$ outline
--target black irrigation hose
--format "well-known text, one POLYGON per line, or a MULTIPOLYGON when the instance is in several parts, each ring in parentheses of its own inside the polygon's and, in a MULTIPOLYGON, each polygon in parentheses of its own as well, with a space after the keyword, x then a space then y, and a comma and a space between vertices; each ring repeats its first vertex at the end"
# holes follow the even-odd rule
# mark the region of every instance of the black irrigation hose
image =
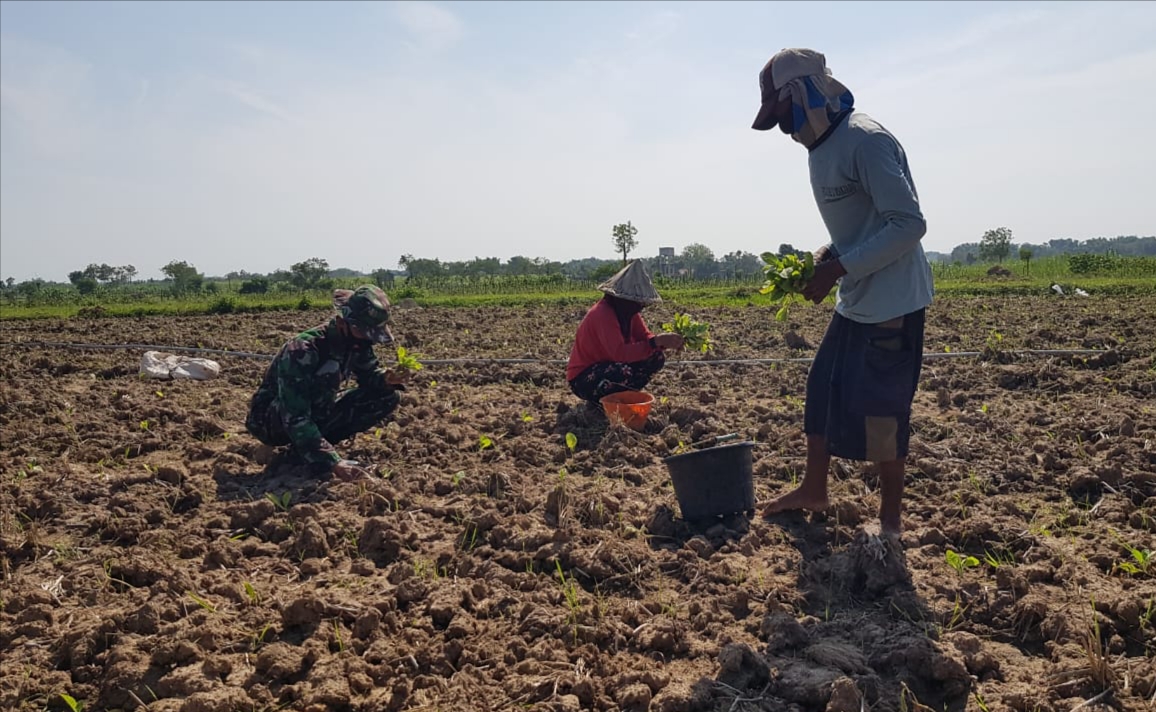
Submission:
MULTIPOLYGON (((60 342, 30 341, 15 342, 0 342, 1 347, 59 348, 83 350, 133 350, 216 355, 237 358, 248 358, 268 361, 273 359, 275 355, 231 350, 137 344, 80 344, 60 342)), ((471 358, 434 359, 421 361, 425 365, 514 364, 564 365, 568 361, 559 359, 507 358, 475 357, 471 358)), ((666 365, 763 365, 785 363, 809 363, 814 359, 810 357, 784 358, 669 360, 666 365)), ((1108 353, 1103 349, 1022 349, 1002 351, 1014 355, 1057 356, 1087 356, 1108 353)), ((962 352, 931 352, 923 354, 923 360, 981 357, 985 352, 979 351, 962 352)))

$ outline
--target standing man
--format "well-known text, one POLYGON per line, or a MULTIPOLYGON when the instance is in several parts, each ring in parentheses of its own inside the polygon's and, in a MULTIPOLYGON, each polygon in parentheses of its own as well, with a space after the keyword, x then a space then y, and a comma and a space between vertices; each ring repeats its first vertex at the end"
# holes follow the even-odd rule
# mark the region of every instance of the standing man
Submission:
POLYGON ((804 428, 807 440, 806 476, 798 488, 771 501, 763 510, 764 516, 797 509, 822 510, 828 505, 827 483, 831 456, 877 463, 880 471, 880 522, 883 533, 896 535, 900 532, 905 459, 908 453, 910 409, 921 371, 925 309, 933 299, 932 274, 920 242, 927 229, 904 150, 894 136, 866 114, 855 111, 853 94, 832 77, 822 54, 810 49, 785 49, 772 57, 759 75, 762 104, 752 128, 763 132, 777 126, 808 150, 812 190, 832 242, 817 251, 815 273, 803 295, 818 304, 838 281, 836 310, 814 360, 807 382, 804 428))
POLYGON ((267 446, 287 445, 319 476, 330 474, 345 481, 368 477, 369 473, 355 462, 340 457, 333 444, 364 431, 383 421, 398 406, 407 373, 381 368, 373 350, 374 344, 390 344, 394 338, 388 326, 390 301, 379 287, 367 285, 353 291, 341 289, 334 292, 335 315, 326 323, 303 332, 286 343, 274 359, 252 401, 246 423, 247 431, 267 446), (357 380, 357 388, 342 390, 343 383, 352 376, 357 380))

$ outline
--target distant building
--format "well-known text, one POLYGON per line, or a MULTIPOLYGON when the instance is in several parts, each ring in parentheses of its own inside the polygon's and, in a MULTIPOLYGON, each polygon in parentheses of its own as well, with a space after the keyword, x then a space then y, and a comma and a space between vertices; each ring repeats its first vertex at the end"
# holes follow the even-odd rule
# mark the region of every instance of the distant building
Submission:
POLYGON ((659 247, 658 261, 659 271, 662 276, 669 277, 673 276, 675 271, 674 267, 675 249, 672 247, 659 247))

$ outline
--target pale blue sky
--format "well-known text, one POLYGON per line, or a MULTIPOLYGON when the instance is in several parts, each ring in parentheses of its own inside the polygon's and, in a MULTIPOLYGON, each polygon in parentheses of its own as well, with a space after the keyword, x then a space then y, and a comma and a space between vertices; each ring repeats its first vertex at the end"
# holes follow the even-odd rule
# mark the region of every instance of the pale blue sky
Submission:
POLYGON ((91 262, 132 263, 148 278, 171 259, 185 259, 209 274, 277 269, 316 255, 336 267, 393 267, 402 253, 453 260, 477 256, 612 257, 610 226, 629 219, 639 228, 640 254, 702 241, 720 254, 737 249, 758 253, 784 242, 812 249, 827 240, 807 183, 806 151, 782 134, 749 129, 758 104, 757 74, 770 54, 787 45, 823 50, 834 74, 856 94, 856 105, 891 129, 905 146, 929 223, 925 249, 942 251, 1004 224, 1022 241, 1155 233, 1152 118, 1156 110, 1156 3, 920 3, 590 2, 584 3, 0 2, 0 277, 60 279, 91 262))

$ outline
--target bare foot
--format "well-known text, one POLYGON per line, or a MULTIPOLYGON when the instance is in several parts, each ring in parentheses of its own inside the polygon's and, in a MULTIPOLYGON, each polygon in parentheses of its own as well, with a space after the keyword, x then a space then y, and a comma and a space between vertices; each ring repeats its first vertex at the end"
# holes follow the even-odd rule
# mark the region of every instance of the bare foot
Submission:
POLYGON ((902 532, 902 524, 899 518, 885 520, 881 518, 880 522, 881 526, 881 536, 898 540, 901 536, 902 532))
POLYGON ((802 509, 812 511, 821 511, 827 509, 829 502, 825 495, 815 495, 798 488, 769 502, 762 510, 763 517, 768 517, 782 512, 802 509))
POLYGON ((352 482, 364 479, 370 479, 371 475, 368 470, 351 461, 343 460, 334 466, 332 472, 334 477, 338 480, 344 482, 352 482))

